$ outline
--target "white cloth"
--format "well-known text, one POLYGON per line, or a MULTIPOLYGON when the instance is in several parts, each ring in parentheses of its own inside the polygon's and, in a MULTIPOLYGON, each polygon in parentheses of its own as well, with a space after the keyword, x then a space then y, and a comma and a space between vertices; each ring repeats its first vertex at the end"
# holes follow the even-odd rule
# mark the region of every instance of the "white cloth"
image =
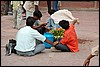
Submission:
POLYGON ((34 7, 36 7, 34 6, 39 4, 39 1, 25 1, 24 5, 22 6, 26 9, 25 10, 33 12, 35 9, 34 7))
POLYGON ((98 45, 94 47, 93 47, 91 51, 91 54, 97 56, 99 55, 99 45, 98 45))
POLYGON ((65 9, 62 9, 64 10, 59 10, 55 12, 55 13, 51 15, 51 17, 54 21, 56 25, 57 23, 58 25, 59 21, 64 20, 68 20, 66 21, 72 22, 75 18, 75 16, 74 18, 72 14, 69 10, 65 9))
POLYGON ((24 26, 26 27, 21 28, 18 32, 16 36, 17 45, 15 47, 16 50, 24 52, 34 50, 36 45, 36 39, 37 39, 43 42, 46 40, 46 37, 40 34, 37 30, 33 29, 29 26, 24 26))

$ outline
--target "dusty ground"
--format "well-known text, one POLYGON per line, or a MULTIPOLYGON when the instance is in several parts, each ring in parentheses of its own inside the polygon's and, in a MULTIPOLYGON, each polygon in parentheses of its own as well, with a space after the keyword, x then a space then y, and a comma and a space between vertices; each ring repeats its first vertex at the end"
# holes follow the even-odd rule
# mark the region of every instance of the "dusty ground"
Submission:
MULTIPOLYGON (((97 45, 99 45, 99 11, 72 11, 72 12, 74 16, 79 18, 80 22, 80 24, 79 25, 75 25, 75 27, 79 41, 79 52, 73 53, 67 52, 63 52, 55 51, 55 49, 53 48, 49 49, 45 49, 42 53, 31 57, 26 57, 18 56, 14 54, 13 54, 10 56, 5 56, 5 46, 8 42, 9 39, 14 38, 15 40, 16 32, 19 30, 12 28, 13 24, 12 17, 13 19, 12 15, 2 16, 1 17, 1 66, 82 66, 85 59, 89 54, 91 52, 91 48, 97 45)), ((90 66, 99 66, 99 58, 97 57, 93 57, 95 58, 91 59, 90 66)), ((42 9, 41 10, 43 14, 43 16, 41 20, 42 22, 46 22, 48 17, 49 17, 46 11, 47 10, 42 9)), ((25 20, 23 20, 22 26, 24 26, 25 20)))

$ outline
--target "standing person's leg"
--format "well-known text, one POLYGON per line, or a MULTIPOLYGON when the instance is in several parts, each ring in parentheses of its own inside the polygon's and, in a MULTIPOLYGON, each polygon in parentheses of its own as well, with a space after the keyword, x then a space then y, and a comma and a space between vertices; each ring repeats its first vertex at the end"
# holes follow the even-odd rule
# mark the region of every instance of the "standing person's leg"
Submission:
POLYGON ((33 16, 33 12, 27 10, 26 13, 26 19, 30 16, 34 17, 33 16))
POLYGON ((10 9, 8 10, 12 13, 10 14, 13 15, 13 5, 11 5, 11 1, 8 3, 10 3, 9 7, 10 9))
POLYGON ((58 1, 53 1, 53 9, 56 11, 58 11, 58 1))
POLYGON ((39 5, 39 1, 34 1, 34 8, 35 10, 39 10, 39 6, 37 5, 39 5))
POLYGON ((17 13, 17 28, 20 29, 21 28, 22 20, 22 7, 19 7, 17 13))
POLYGON ((61 8, 61 1, 58 1, 58 10, 62 9, 61 8))
MULTIPOLYGON (((33 12, 26 10, 26 19, 30 16, 34 17, 33 16, 33 12)), ((26 27, 26 22, 25 25, 26 27)))
POLYGON ((24 7, 23 6, 25 2, 26 1, 23 1, 22 10, 23 8, 23 13, 26 13, 26 11, 24 7))
POLYGON ((17 10, 13 10, 13 28, 15 29, 17 25, 17 10))
POLYGON ((9 7, 9 1, 5 1, 5 15, 8 15, 9 7))
POLYGON ((51 1, 47 1, 48 13, 50 12, 51 8, 51 1))

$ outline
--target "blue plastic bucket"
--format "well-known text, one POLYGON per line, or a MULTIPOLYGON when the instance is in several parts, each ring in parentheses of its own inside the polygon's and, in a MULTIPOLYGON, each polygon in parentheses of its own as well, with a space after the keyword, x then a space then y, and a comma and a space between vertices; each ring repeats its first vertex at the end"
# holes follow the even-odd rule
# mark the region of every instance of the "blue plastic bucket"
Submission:
MULTIPOLYGON (((49 32, 45 32, 47 33, 44 33, 44 36, 49 40, 52 42, 54 41, 54 35, 49 32)), ((53 46, 52 45, 46 42, 42 43, 45 45, 45 48, 49 49, 53 46)))

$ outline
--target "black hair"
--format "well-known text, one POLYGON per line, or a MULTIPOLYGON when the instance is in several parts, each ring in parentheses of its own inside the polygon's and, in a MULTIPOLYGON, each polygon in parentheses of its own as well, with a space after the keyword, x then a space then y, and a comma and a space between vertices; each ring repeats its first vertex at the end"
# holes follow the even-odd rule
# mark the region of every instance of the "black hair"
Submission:
POLYGON ((35 10, 33 13, 33 16, 35 16, 39 18, 43 17, 42 16, 42 14, 39 10, 35 10))
POLYGON ((53 9, 52 9, 48 12, 50 15, 51 15, 57 11, 53 9))
POLYGON ((69 21, 63 20, 62 19, 59 23, 59 24, 63 29, 67 30, 69 27, 69 21))
POLYGON ((28 26, 32 27, 34 24, 36 20, 32 17, 29 16, 26 20, 26 26, 28 26))

